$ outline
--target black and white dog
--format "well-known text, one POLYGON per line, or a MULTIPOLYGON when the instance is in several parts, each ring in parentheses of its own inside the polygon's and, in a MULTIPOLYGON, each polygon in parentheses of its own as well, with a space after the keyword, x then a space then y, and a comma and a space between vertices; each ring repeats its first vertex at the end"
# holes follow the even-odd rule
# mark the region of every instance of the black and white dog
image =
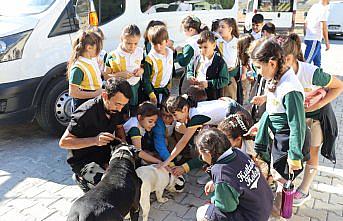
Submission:
POLYGON ((139 209, 140 191, 142 182, 137 175, 135 169, 135 160, 138 159, 138 153, 134 147, 129 145, 120 144, 116 146, 111 145, 112 151, 112 155, 109 164, 109 166, 102 180, 96 186, 74 202, 70 210, 67 221, 122 221, 129 212, 132 221, 138 221, 139 213, 139 209))

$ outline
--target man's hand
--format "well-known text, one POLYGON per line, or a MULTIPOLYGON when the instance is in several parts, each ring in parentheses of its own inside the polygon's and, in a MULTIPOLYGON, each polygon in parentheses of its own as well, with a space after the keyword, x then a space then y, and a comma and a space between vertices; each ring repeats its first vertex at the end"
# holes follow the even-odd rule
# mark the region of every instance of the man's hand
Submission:
POLYGON ((101 133, 97 136, 95 138, 95 145, 98 146, 104 146, 106 145, 115 139, 114 135, 110 133, 106 132, 103 132, 101 133))

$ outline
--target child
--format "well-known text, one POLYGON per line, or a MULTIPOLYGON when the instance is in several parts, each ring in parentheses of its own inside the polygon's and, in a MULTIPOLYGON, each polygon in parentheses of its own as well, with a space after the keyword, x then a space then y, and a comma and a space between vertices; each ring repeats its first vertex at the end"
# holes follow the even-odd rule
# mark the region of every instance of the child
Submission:
MULTIPOLYGON (((245 136, 245 135, 251 127, 253 125, 253 121, 251 117, 241 112, 237 112, 236 114, 232 114, 227 117, 219 123, 218 128, 221 131, 226 135, 230 142, 232 147, 239 149, 248 156, 251 157, 258 166, 264 176, 266 177, 268 173, 268 167, 267 163, 263 162, 263 161, 257 158, 256 153, 254 149, 254 144, 252 136, 245 136)), ((178 176, 188 172, 192 169, 199 168, 203 165, 199 158, 195 158, 180 166, 172 168, 174 176, 178 176)))
POLYGON ((254 38, 251 34, 247 33, 242 35, 241 35, 237 43, 238 55, 238 57, 241 69, 240 71, 241 75, 241 80, 243 91, 243 104, 247 104, 248 103, 251 86, 251 82, 253 82, 255 78, 255 73, 251 64, 250 58, 248 52, 248 50, 251 44, 254 40, 254 38))
POLYGON ((102 48, 102 40, 100 36, 93 31, 89 30, 81 33, 77 39, 73 43, 73 51, 68 63, 68 67, 67 74, 69 81, 69 95, 73 98, 72 102, 72 111, 76 110, 80 105, 89 99, 94 98, 100 95, 102 91, 101 86, 102 86, 101 73, 99 66, 96 59, 98 56, 102 48))
POLYGON ((298 207, 311 198, 309 193, 309 189, 317 172, 318 164, 318 156, 320 147, 321 147, 323 155, 331 161, 335 162, 334 145, 336 137, 337 125, 336 119, 330 103, 342 93, 343 89, 343 83, 337 78, 326 73, 320 68, 314 65, 304 62, 301 47, 301 41, 298 35, 294 34, 290 34, 289 36, 280 36, 276 37, 276 41, 278 41, 285 52, 287 64, 292 67, 304 89, 306 94, 310 92, 321 90, 325 87, 326 95, 311 106, 305 109, 306 110, 307 124, 311 130, 310 160, 306 162, 305 170, 303 180, 296 192, 293 205, 298 207))
POLYGON ((187 78, 190 85, 197 85, 202 88, 206 90, 208 100, 215 100, 223 96, 223 89, 228 83, 228 76, 227 67, 224 60, 219 54, 215 53, 216 44, 215 37, 213 33, 209 31, 202 31, 197 42, 200 49, 201 55, 195 57, 192 63, 187 66, 187 78))
POLYGON ((232 148, 228 139, 220 130, 214 128, 201 131, 194 141, 203 161, 210 165, 208 170, 213 180, 207 183, 204 189, 206 195, 214 193, 210 203, 198 208, 196 215, 198 221, 213 221, 228 220, 243 221, 250 220, 263 221, 268 220, 272 207, 273 195, 269 186, 252 160, 240 151, 232 148))
POLYGON ((237 83, 235 78, 238 73, 238 67, 236 70, 237 64, 237 43, 239 35, 238 28, 235 18, 223 18, 219 23, 219 33, 221 38, 217 39, 217 44, 219 51, 226 63, 229 73, 229 79, 230 85, 224 88, 224 95, 233 98, 231 99, 237 100, 237 83))
POLYGON ((149 39, 152 43, 153 47, 145 59, 144 66, 144 73, 143 78, 144 90, 146 94, 149 98, 152 103, 160 105, 170 94, 170 84, 172 76, 173 70, 173 51, 167 47, 167 42, 169 38, 168 33, 166 27, 162 26, 155 26, 150 28, 148 34, 149 39))
POLYGON ((133 96, 131 97, 129 102, 131 114, 136 111, 138 104, 138 91, 140 84, 140 80, 142 75, 144 71, 141 67, 141 63, 143 59, 143 48, 137 47, 140 37, 140 32, 139 28, 135 25, 127 25, 123 30, 121 36, 121 43, 116 50, 110 52, 108 56, 106 61, 105 74, 105 80, 109 77, 121 77, 127 80, 130 84, 133 96))
POLYGON ((221 38, 221 37, 218 31, 219 31, 219 23, 221 19, 216 19, 212 21, 211 28, 211 32, 213 32, 214 36, 215 34, 216 39, 221 38))
POLYGON ((191 97, 184 95, 183 96, 171 97, 167 99, 166 105, 169 112, 173 115, 174 119, 181 123, 185 123, 186 127, 182 137, 176 145, 171 154, 169 158, 163 162, 160 166, 167 166, 186 146, 197 130, 202 128, 204 126, 217 125, 227 116, 238 111, 241 111, 249 115, 249 113, 241 106, 237 102, 232 99, 228 98, 221 100, 217 100, 198 102, 194 101, 191 97))
POLYGON ((253 36, 255 40, 257 40, 261 38, 262 36, 262 32, 261 30, 263 26, 264 20, 264 18, 262 14, 255 14, 252 18, 252 28, 251 33, 253 36))
POLYGON ((142 150, 146 151, 145 152, 143 159, 151 163, 158 163, 162 161, 152 156, 150 156, 149 152, 152 153, 156 152, 154 148, 149 145, 145 145, 145 139, 149 139, 145 135, 150 132, 155 125, 158 118, 158 110, 155 105, 148 102, 143 102, 145 103, 140 104, 138 108, 136 117, 132 117, 124 124, 124 128, 128 143, 134 145, 137 149, 142 150))
MULTIPOLYGON (((102 74, 102 78, 103 76, 105 67, 105 63, 107 55, 107 54, 106 50, 102 49, 99 53, 98 57, 96 59, 98 63, 100 70, 102 74)), ((104 41, 105 37, 103 32, 99 27, 95 26, 91 28, 93 29, 92 30, 96 33, 101 37, 102 41, 104 41)))
POLYGON ((313 62, 316 66, 321 67, 321 46, 322 40, 324 37, 326 47, 326 51, 330 49, 330 45, 329 41, 327 24, 329 12, 329 0, 320 0, 320 1, 312 5, 307 14, 305 21, 304 27, 305 31, 304 42, 306 46, 305 53, 305 58, 306 62, 311 63, 313 62))
POLYGON ((183 48, 181 53, 177 48, 178 54, 176 60, 182 67, 186 67, 189 63, 193 57, 197 56, 201 53, 200 52, 197 41, 199 38, 199 34, 203 31, 209 29, 206 27, 201 28, 201 23, 200 19, 194 16, 188 16, 182 20, 182 26, 184 34, 189 38, 186 40, 186 44, 183 48))
POLYGON ((144 42, 145 52, 145 56, 148 55, 152 47, 151 43, 148 38, 148 35, 149 29, 155 26, 165 26, 166 28, 166 24, 164 22, 157 20, 151 20, 148 24, 148 25, 144 34, 144 42))
MULTIPOLYGON (((270 38, 254 48, 251 54, 251 58, 256 69, 268 82, 266 89, 267 93, 266 111, 262 116, 259 122, 259 126, 255 140, 255 148, 256 152, 263 155, 268 152, 267 148, 269 137, 269 129, 274 133, 274 140, 271 151, 272 158, 271 171, 273 178, 279 182, 278 185, 277 195, 275 202, 274 214, 279 215, 282 185, 285 181, 291 177, 295 177, 301 172, 303 155, 302 150, 304 144, 306 128, 304 105, 304 92, 301 84, 295 75, 293 70, 286 65, 283 51, 279 44, 270 38)), ((253 127, 250 132, 257 128, 253 127)))
POLYGON ((271 37, 275 36, 276 32, 275 31, 275 25, 273 23, 269 22, 268 22, 264 24, 261 31, 262 31, 262 36, 267 38, 271 38, 271 37))

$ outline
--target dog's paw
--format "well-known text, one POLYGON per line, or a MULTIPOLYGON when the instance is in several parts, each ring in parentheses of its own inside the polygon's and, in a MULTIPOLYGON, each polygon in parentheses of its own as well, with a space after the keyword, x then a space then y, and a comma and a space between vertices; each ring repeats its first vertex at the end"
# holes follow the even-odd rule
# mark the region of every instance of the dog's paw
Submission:
POLYGON ((160 203, 166 203, 168 200, 168 198, 162 197, 163 198, 156 200, 160 203))

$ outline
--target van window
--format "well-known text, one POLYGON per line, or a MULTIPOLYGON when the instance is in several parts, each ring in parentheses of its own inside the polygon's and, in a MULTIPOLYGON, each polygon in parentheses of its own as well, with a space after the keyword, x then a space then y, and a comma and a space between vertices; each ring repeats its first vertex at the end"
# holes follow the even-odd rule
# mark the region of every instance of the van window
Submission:
POLYGON ((253 12, 254 0, 250 0, 248 4, 248 9, 247 7, 248 12, 253 12))
POLYGON ((209 0, 176 0, 178 1, 172 0, 141 0, 141 11, 146 14, 156 13, 161 12, 184 11, 188 11, 211 10, 232 9, 235 3, 235 0, 223 0, 219 1, 209 0))
POLYGON ((94 0, 94 4, 96 9, 99 21, 99 25, 101 25, 111 21, 116 18, 123 14, 125 11, 125 0, 114 0, 116 1, 110 0, 94 0))
POLYGON ((259 0, 258 3, 258 10, 261 12, 292 12, 293 10, 293 6, 294 0, 259 0))
POLYGON ((12 1, 4 0, 0 0, 0 6, 1 4, 0 11, 0 16, 12 16, 28 14, 37 14, 42 12, 49 8, 55 0, 24 0, 26 1, 20 0, 10 0, 12 1))

